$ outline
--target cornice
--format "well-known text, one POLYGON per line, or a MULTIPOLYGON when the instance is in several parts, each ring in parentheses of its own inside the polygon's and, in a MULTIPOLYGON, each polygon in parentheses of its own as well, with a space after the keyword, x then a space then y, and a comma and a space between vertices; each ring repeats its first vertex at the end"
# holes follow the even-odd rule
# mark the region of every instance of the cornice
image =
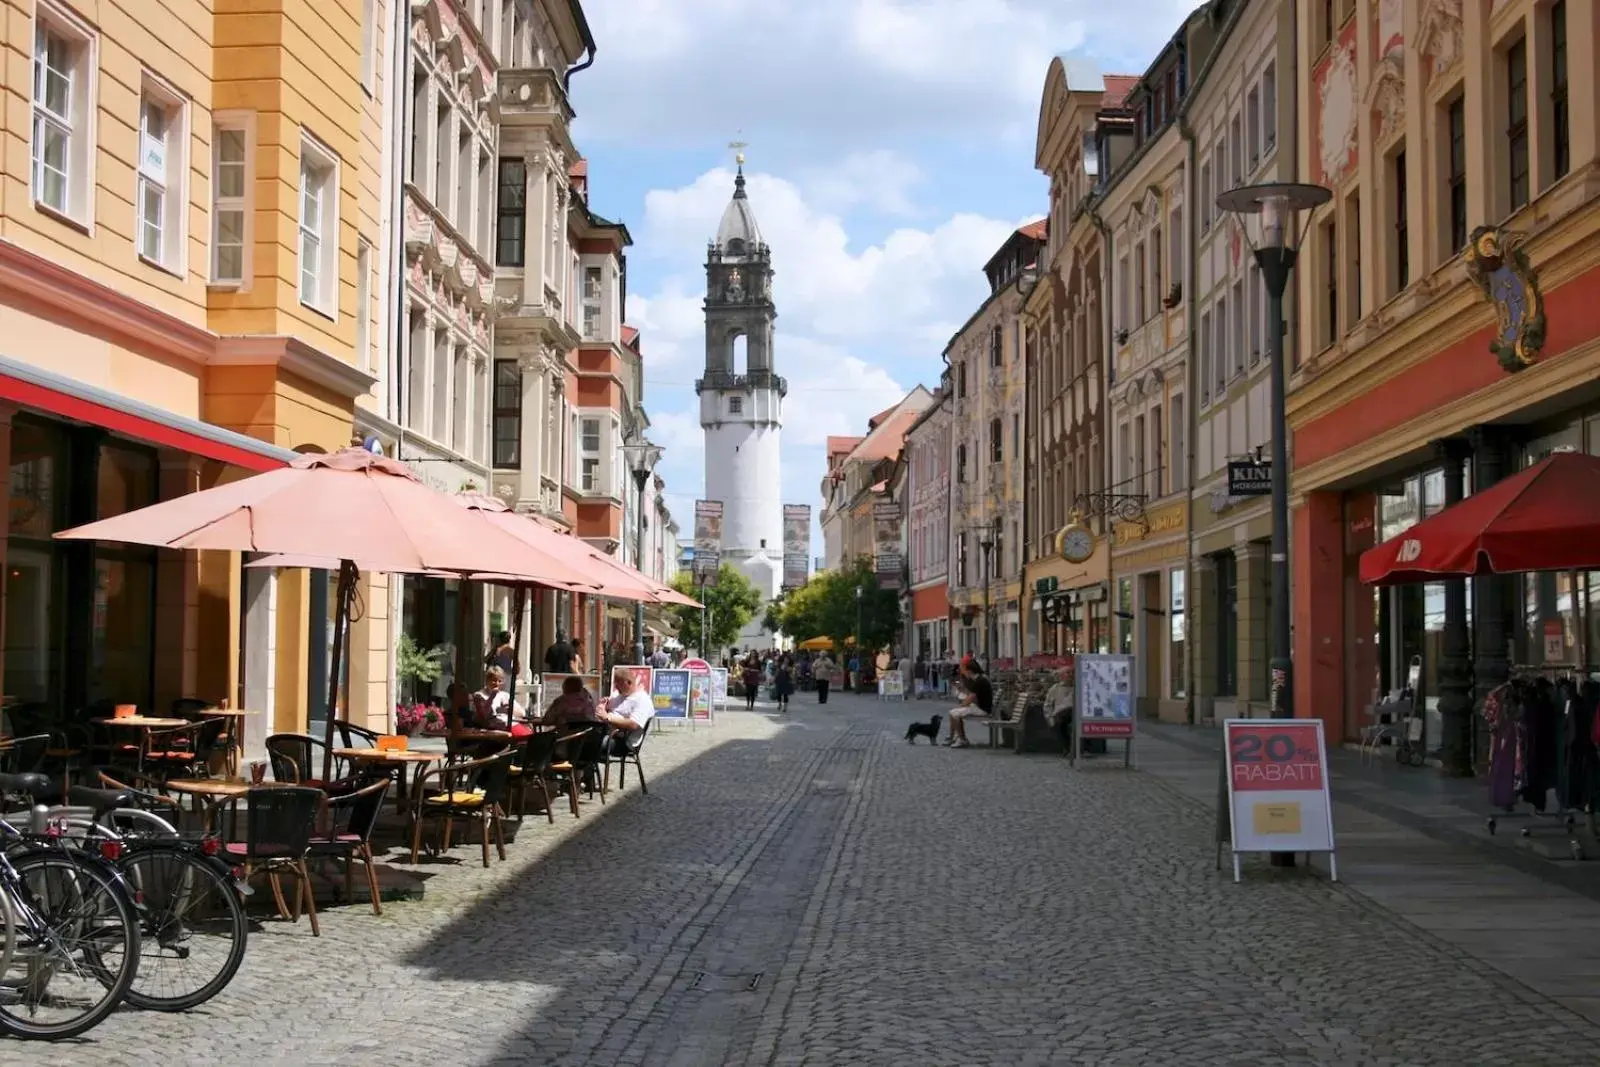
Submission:
POLYGON ((235 335, 218 338, 211 364, 230 366, 269 365, 352 399, 369 393, 378 380, 375 376, 311 345, 297 337, 280 335, 235 335))

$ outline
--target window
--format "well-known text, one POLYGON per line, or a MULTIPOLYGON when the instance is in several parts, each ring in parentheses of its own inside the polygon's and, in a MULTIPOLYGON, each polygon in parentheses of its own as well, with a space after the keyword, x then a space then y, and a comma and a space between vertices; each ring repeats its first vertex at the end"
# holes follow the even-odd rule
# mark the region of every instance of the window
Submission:
POLYGON ((520 367, 516 359, 496 359, 494 363, 494 387, 492 407, 493 463, 494 468, 515 469, 520 467, 522 386, 520 367))
POLYGON ((370 371, 374 369, 372 349, 371 330, 373 314, 372 303, 372 269, 373 247, 365 237, 358 239, 356 263, 356 321, 355 325, 356 365, 362 369, 370 371))
POLYGON ((582 297, 583 311, 582 336, 588 340, 601 340, 602 299, 603 289, 602 283, 603 269, 598 266, 588 266, 584 268, 582 297))
POLYGON ((990 420, 989 429, 989 450, 991 463, 1001 463, 1003 459, 1003 432, 1001 419, 997 417, 990 420))
POLYGON ((966 483, 966 467, 967 451, 965 443, 957 444, 956 453, 956 483, 966 483))
POLYGON ((448 102, 441 99, 436 109, 433 145, 434 155, 434 184, 432 201, 447 212, 450 204, 450 164, 452 157, 451 149, 455 142, 452 133, 453 128, 451 108, 448 102))
POLYGON ((733 396, 728 398, 728 412, 735 415, 742 414, 743 410, 743 398, 739 396, 733 396))
POLYGON ((1551 73, 1553 175, 1557 180, 1567 174, 1571 164, 1570 137, 1570 115, 1568 99, 1568 71, 1567 26, 1565 0, 1559 0, 1550 7, 1551 73))
POLYGON ((1508 211, 1514 211, 1527 204, 1529 197, 1529 148, 1527 51, 1525 38, 1509 46, 1505 53, 1507 96, 1507 127, 1506 131, 1508 192, 1509 196, 1508 211))
POLYGON ((1012 453, 1015 458, 1021 455, 1021 443, 1020 439, 1021 425, 1020 413, 1013 413, 1012 418, 1012 453))
POLYGON ((181 97, 147 76, 142 89, 140 104, 139 155, 136 183, 136 246, 141 259, 172 271, 181 271, 183 247, 184 213, 182 209, 185 131, 185 105, 181 97))
POLYGON ((1135 316, 1132 325, 1142 324, 1149 315, 1149 309, 1147 288, 1148 278, 1145 244, 1141 243, 1135 246, 1135 316))
POLYGON ((1259 88, 1253 86, 1246 96, 1245 119, 1245 128, 1247 144, 1247 164, 1249 171, 1253 172, 1260 163, 1260 151, 1261 125, 1259 88))
POLYGON ((596 492, 600 490, 599 477, 601 457, 601 422, 599 418, 585 417, 580 420, 580 440, 579 444, 580 464, 580 488, 585 492, 596 492))
POLYGON ((1126 423, 1121 423, 1118 427, 1118 433, 1116 441, 1117 452, 1114 458, 1117 468, 1114 484, 1121 485, 1132 481, 1134 476, 1130 432, 1130 426, 1126 423))
POLYGON ((956 586, 961 587, 968 586, 968 532, 962 531, 957 534, 956 550, 957 576, 956 586))
POLYGON ((966 362, 963 360, 957 362, 957 394, 958 398, 963 398, 967 396, 967 385, 966 362))
POLYGON ((1202 404, 1209 402, 1211 398, 1212 378, 1211 311, 1202 312, 1200 326, 1196 339, 1200 350, 1200 372, 1199 376, 1202 404))
POLYGON ((1448 196, 1446 201, 1448 246, 1447 255, 1452 256, 1465 247, 1467 241, 1466 132, 1463 96, 1458 95, 1447 107, 1445 116, 1447 155, 1447 180, 1448 196))
POLYGON ((1222 400, 1226 391, 1229 366, 1228 351, 1228 332, 1229 314, 1232 310, 1226 297, 1221 297, 1215 305, 1214 335, 1214 388, 1218 400, 1222 400))
POLYGON ((1165 300, 1166 294, 1163 288, 1163 273, 1162 254, 1163 248, 1161 227, 1157 225, 1152 230, 1148 243, 1151 277, 1151 294, 1156 306, 1151 309, 1156 310, 1165 300))
MULTIPOLYGON (((469 237, 473 233, 472 202, 473 181, 476 171, 474 135, 468 123, 464 118, 458 125, 458 131, 455 211, 454 224, 458 232, 469 237)), ((448 196, 442 196, 436 201, 443 209, 448 207, 448 196)))
POLYGON ((1200 197, 1199 214, 1200 233, 1204 234, 1209 231, 1213 208, 1213 199, 1211 187, 1211 170, 1209 162, 1201 164, 1199 175, 1199 193, 1200 197))
POLYGON ((1264 150, 1271 150, 1275 144, 1277 129, 1277 107, 1275 77, 1275 64, 1269 63, 1263 73, 1261 83, 1261 101, 1264 150))
POLYGON ((377 45, 378 23, 377 0, 363 0, 361 32, 361 76, 363 89, 369 97, 375 93, 377 68, 377 45))
POLYGON ((521 267, 525 265, 526 189, 526 163, 521 159, 501 157, 499 161, 496 237, 496 264, 508 267, 521 267))
POLYGON ((1184 269, 1181 209, 1174 209, 1169 216, 1168 231, 1168 272, 1171 285, 1181 286, 1184 278, 1184 269))
POLYGON ((481 254, 488 255, 492 253, 497 215, 493 207, 494 202, 497 160, 484 151, 477 156, 478 173, 478 194, 473 243, 481 254))
POLYGON ((452 401, 449 446, 462 455, 470 455, 471 426, 472 416, 470 408, 473 389, 472 358, 466 345, 462 344, 455 347, 451 361, 452 375, 452 401))
POLYGON ((1229 308, 1231 312, 1232 377, 1242 376, 1246 365, 1246 329, 1247 307, 1245 302, 1243 280, 1234 282, 1229 308))
POLYGON ((1000 367, 1003 363, 1003 328, 997 324, 990 330, 990 358, 992 367, 1000 367))
MULTIPOLYGON (((1117 295, 1118 317, 1117 328, 1119 332, 1127 330, 1133 321, 1128 260, 1124 257, 1118 260, 1117 275, 1117 295)), ((1118 344, 1124 343, 1119 339, 1118 344)))
POLYGON ((338 173, 337 157, 329 150, 304 136, 301 143, 299 240, 300 266, 299 297, 302 303, 331 317, 337 317, 337 223, 338 173))
POLYGON ((1184 648, 1185 644, 1186 572, 1183 568, 1174 568, 1169 573, 1169 607, 1168 612, 1169 634, 1169 693, 1174 700, 1186 697, 1184 648))
POLYGON ((1409 235, 1407 197, 1407 158, 1403 145, 1392 157, 1390 168, 1392 191, 1391 209, 1394 219, 1395 237, 1393 243, 1394 253, 1394 276, 1393 293, 1401 292, 1409 283, 1409 235))
POLYGON ((94 37, 89 29, 40 1, 36 14, 33 61, 31 179, 33 200, 44 208, 87 225, 91 219, 90 198, 93 182, 90 163, 91 143, 91 97, 94 72, 94 37))
POLYGON ((1243 161, 1244 157, 1244 142, 1242 134, 1242 117, 1237 113, 1233 116, 1230 126, 1231 172, 1232 186, 1236 187, 1242 184, 1244 171, 1243 161))
POLYGON ((1247 314, 1248 323, 1246 345, 1249 350, 1249 365, 1252 369, 1260 363, 1264 355, 1262 347, 1262 323, 1264 315, 1263 306, 1265 302, 1259 267, 1252 261, 1247 268, 1245 283, 1245 291, 1248 295, 1247 314))
POLYGON ((406 391, 404 410, 406 423, 417 432, 426 432, 428 364, 428 334, 425 313, 420 307, 410 307, 408 315, 408 328, 406 355, 407 362, 406 391))
POLYGON ((424 177, 427 160, 427 138, 429 127, 425 120, 428 105, 429 79, 424 67, 417 65, 412 68, 410 111, 408 119, 412 131, 408 151, 408 180, 420 190, 424 188, 424 177))
POLYGON ((1361 207, 1359 191, 1354 191, 1346 202, 1345 251, 1346 277, 1345 282, 1347 310, 1351 313, 1347 316, 1347 324, 1351 329, 1359 322, 1363 313, 1360 247, 1361 225, 1361 207))
POLYGON ((453 378, 452 369, 453 348, 448 330, 440 329, 435 332, 431 357, 432 399, 429 436, 438 443, 448 445, 451 412, 450 391, 453 378))
POLYGON ((211 281, 216 284, 243 286, 247 281, 250 217, 248 202, 252 179, 252 124, 248 116, 232 117, 219 113, 214 116, 211 257, 211 281))
POLYGON ((1173 491, 1180 491, 1187 488, 1188 459, 1187 454, 1187 426, 1183 394, 1175 394, 1170 401, 1170 431, 1169 435, 1171 454, 1170 460, 1171 484, 1173 491))
POLYGON ((1339 336, 1339 280, 1337 226, 1335 219, 1330 217, 1323 227, 1322 232, 1326 293, 1324 311, 1324 345, 1330 345, 1336 342, 1339 336))

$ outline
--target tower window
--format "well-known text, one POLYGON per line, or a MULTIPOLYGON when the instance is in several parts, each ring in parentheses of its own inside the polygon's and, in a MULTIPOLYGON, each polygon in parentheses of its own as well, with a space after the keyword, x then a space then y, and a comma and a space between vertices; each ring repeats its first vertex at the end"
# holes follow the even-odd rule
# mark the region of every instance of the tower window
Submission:
POLYGON ((730 414, 742 414, 743 410, 743 398, 739 396, 733 396, 728 399, 728 410, 730 414))
POLYGON ((1000 418, 993 418, 990 423, 989 431, 990 445, 990 461, 995 464, 1003 461, 1003 441, 1002 422, 1000 418))

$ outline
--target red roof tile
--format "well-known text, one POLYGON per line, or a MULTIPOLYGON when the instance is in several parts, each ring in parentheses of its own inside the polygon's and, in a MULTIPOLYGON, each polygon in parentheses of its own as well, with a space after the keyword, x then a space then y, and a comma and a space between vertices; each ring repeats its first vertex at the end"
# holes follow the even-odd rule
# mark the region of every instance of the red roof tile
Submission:
POLYGON ((879 426, 851 452, 850 459, 874 462, 897 455, 903 447, 906 433, 921 414, 918 410, 903 410, 879 426))
POLYGON ((623 325, 622 330, 622 340, 625 345, 633 345, 638 339, 640 335, 640 331, 636 328, 628 325, 623 325))
POLYGON ((1046 240, 1048 236, 1048 218, 1026 224, 1018 229, 1017 233, 1029 238, 1040 241, 1046 240))
POLYGON ((896 404, 870 417, 868 421, 869 428, 876 428, 880 423, 894 412, 899 405, 899 401, 896 404))
POLYGON ((588 173, 588 164, 586 159, 580 158, 572 163, 569 167, 569 178, 586 178, 588 173))
POLYGON ((1120 107, 1134 87, 1141 81, 1141 75, 1127 75, 1109 74, 1104 76, 1105 90, 1101 102, 1101 107, 1108 109, 1120 107))
POLYGON ((843 436, 828 436, 826 442, 826 449, 829 456, 852 451, 864 439, 859 437, 843 436))

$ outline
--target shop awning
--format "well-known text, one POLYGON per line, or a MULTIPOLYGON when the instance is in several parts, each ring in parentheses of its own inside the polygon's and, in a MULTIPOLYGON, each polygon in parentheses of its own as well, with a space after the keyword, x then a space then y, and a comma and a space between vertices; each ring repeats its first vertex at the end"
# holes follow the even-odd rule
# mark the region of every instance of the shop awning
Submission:
POLYGON ((178 450, 258 472, 282 468, 297 458, 297 453, 230 430, 164 410, 0 355, 0 399, 81 423, 97 426, 134 439, 178 450))

